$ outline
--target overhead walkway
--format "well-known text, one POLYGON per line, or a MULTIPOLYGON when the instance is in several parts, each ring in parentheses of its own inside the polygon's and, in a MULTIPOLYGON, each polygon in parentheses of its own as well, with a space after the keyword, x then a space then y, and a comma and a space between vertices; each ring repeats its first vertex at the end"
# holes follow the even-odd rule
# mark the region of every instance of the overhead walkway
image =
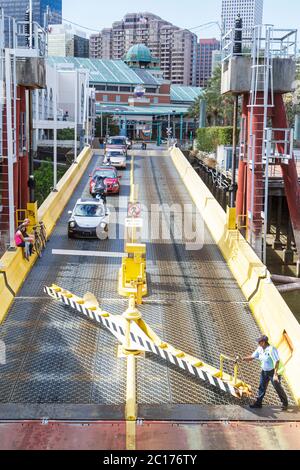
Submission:
MULTIPOLYGON (((53 255, 51 250, 79 250, 124 253, 123 226, 117 222, 117 238, 104 241, 82 240, 68 240, 67 235, 68 211, 72 209, 80 196, 89 197, 88 188, 89 175, 102 159, 96 152, 80 183, 74 192, 55 228, 42 259, 37 261, 14 301, 7 317, 0 329, 0 339, 6 343, 8 363, 0 368, 0 419, 19 420, 46 418, 60 420, 123 420, 126 395, 126 361, 117 357, 117 341, 110 333, 48 297, 44 292, 44 286, 58 285, 82 297, 89 291, 96 296, 103 309, 113 314, 123 315, 129 302, 117 295, 117 280, 121 259, 106 256, 100 257, 61 255, 53 255)), ((139 185, 139 200, 148 210, 152 220, 169 219, 168 207, 175 205, 170 239, 164 239, 160 236, 147 240, 147 268, 148 296, 139 308, 145 321, 163 340, 176 346, 181 350, 218 368, 221 353, 232 357, 252 353, 260 332, 243 294, 205 224, 203 224, 203 246, 196 250, 185 250, 190 239, 176 240, 176 213, 183 205, 191 218, 201 217, 170 157, 145 152, 134 159, 135 182, 139 185)), ((192 420, 198 414, 199 420, 240 419, 246 416, 241 406, 248 404, 248 400, 241 401, 205 383, 154 355, 146 354, 145 358, 138 359, 137 376, 137 400, 139 407, 139 417, 155 421, 160 417, 165 420, 192 420)), ((120 197, 108 197, 108 203, 125 218, 130 191, 130 168, 122 174, 120 197)), ((241 367, 241 379, 252 385, 254 390, 258 387, 259 367, 256 363, 241 367)), ((265 405, 279 407, 278 398, 270 387, 265 405)), ((279 416, 274 412, 272 418, 279 416)))

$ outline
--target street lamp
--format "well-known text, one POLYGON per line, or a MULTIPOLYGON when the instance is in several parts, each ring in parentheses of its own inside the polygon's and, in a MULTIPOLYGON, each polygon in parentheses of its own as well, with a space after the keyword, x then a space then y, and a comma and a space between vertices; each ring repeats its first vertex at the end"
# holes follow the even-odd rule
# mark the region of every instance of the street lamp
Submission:
POLYGON ((167 131, 168 143, 168 149, 170 146, 170 142, 171 126, 171 117, 169 113, 168 115, 168 127, 167 131))
POLYGON ((175 142, 176 138, 176 124, 175 120, 176 116, 176 110, 174 110, 172 111, 173 115, 173 139, 175 142))

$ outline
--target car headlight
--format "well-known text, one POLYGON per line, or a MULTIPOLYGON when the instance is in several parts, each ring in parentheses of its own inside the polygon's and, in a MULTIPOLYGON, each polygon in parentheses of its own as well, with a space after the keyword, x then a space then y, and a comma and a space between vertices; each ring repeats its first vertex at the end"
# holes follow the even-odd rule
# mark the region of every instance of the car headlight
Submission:
POLYGON ((70 222, 69 226, 70 224, 70 228, 75 228, 76 224, 73 220, 72 222, 70 222))
POLYGON ((114 183, 113 187, 118 188, 119 186, 119 184, 118 183, 114 183))
POLYGON ((105 221, 104 223, 103 221, 100 225, 101 229, 105 229, 106 225, 105 221))

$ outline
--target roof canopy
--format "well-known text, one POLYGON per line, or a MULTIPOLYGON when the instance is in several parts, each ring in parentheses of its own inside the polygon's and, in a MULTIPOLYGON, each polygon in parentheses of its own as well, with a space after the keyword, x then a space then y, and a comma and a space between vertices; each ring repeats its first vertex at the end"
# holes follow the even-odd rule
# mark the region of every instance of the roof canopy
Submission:
MULTIPOLYGON (((151 70, 131 68, 122 60, 107 60, 67 57, 47 57, 47 63, 51 66, 62 66, 65 64, 73 64, 75 68, 81 68, 89 71, 90 84, 91 86, 99 84, 110 85, 129 85, 134 86, 138 85, 153 86, 160 86, 165 80, 156 77, 151 74, 151 70)), ((199 96, 203 93, 202 88, 177 85, 171 85, 171 102, 188 106, 199 96)))
POLYGON ((47 64, 54 66, 54 65, 73 64, 77 68, 81 68, 89 70, 90 74, 90 84, 114 84, 135 85, 144 84, 143 80, 121 60, 112 60, 92 59, 68 57, 47 57, 47 64))
POLYGON ((99 116, 102 113, 114 115, 121 115, 136 116, 134 115, 143 116, 164 116, 173 115, 178 116, 187 114, 189 110, 189 107, 183 106, 150 106, 148 107, 120 105, 116 106, 116 105, 103 104, 97 103, 96 106, 96 112, 99 116))

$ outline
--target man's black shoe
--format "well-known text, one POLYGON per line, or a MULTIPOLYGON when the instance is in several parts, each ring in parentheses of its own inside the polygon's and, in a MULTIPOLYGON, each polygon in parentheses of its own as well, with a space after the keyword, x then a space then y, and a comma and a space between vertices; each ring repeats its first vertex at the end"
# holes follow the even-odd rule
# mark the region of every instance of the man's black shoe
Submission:
POLYGON ((288 405, 282 405, 282 411, 288 411, 288 405))
POLYGON ((262 405, 258 403, 254 403, 250 405, 250 408, 253 409, 261 409, 262 407, 262 405))

